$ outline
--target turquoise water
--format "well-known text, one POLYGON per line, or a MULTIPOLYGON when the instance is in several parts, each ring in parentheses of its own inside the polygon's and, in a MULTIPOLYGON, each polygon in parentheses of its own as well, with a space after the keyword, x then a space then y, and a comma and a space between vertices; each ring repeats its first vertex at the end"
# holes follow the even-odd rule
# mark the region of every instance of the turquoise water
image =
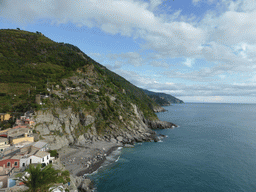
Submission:
MULTIPOLYGON (((256 191, 256 120, 255 116, 256 112, 256 105, 248 104, 179 104, 167 107, 164 107, 169 111, 162 113, 158 113, 159 119, 172 122, 180 126, 174 129, 159 130, 158 133, 168 135, 168 138, 164 138, 163 142, 153 143, 144 143, 133 148, 127 148, 121 150, 119 160, 101 169, 95 174, 91 175, 97 187, 98 192, 165 192, 178 192, 193 191, 198 192, 202 191, 212 192, 219 191, 223 192, 228 191, 256 191)), ((119 155, 117 151, 114 159, 119 155)))

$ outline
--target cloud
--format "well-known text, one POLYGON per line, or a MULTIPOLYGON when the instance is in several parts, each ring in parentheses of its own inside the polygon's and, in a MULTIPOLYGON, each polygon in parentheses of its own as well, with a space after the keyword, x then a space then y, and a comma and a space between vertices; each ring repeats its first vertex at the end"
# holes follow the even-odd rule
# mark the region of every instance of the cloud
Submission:
POLYGON ((122 67, 122 63, 118 61, 115 61, 114 65, 108 65, 110 64, 106 65, 105 65, 108 69, 114 71, 121 68, 122 67))
POLYGON ((114 71, 125 78, 132 83, 139 87, 147 89, 158 92, 164 92, 176 96, 183 96, 190 97, 195 96, 206 97, 210 97, 214 96, 215 98, 219 98, 225 96, 248 96, 252 97, 256 96, 256 83, 238 83, 228 84, 224 82, 220 82, 216 83, 214 81, 208 84, 199 84, 196 82, 189 85, 182 83, 167 82, 163 83, 160 82, 155 78, 143 76, 133 71, 129 71, 118 69, 114 71))
POLYGON ((136 67, 140 66, 145 65, 145 59, 143 59, 141 55, 137 52, 126 52, 128 53, 112 54, 108 54, 107 56, 110 60, 114 61, 118 61, 124 65, 124 64, 128 64, 132 65, 136 67))
POLYGON ((189 67, 192 67, 193 63, 194 65, 195 59, 193 58, 187 58, 185 62, 183 64, 189 67))
POLYGON ((165 62, 156 60, 154 60, 149 63, 151 66, 157 67, 161 67, 168 68, 169 66, 169 64, 165 62))
POLYGON ((172 57, 196 54, 198 54, 199 46, 204 43, 205 35, 203 30, 185 22, 174 22, 165 20, 164 17, 156 16, 152 10, 161 4, 163 2, 158 0, 147 2, 131 0, 111 0, 98 2, 93 0, 76 1, 66 0, 47 0, 43 1, 37 0, 3 0, 2 10, 0 16, 6 18, 10 19, 16 22, 23 23, 35 22, 39 18, 51 19, 54 23, 58 24, 70 22, 77 24, 78 26, 97 27, 109 34, 120 34, 125 36, 144 39, 146 42, 142 48, 151 49, 159 52, 163 55, 168 55, 172 57))
POLYGON ((193 5, 194 4, 198 4, 197 3, 203 0, 192 0, 193 5))
MULTIPOLYGON (((97 27, 105 32, 113 35, 118 34, 129 37, 139 38, 143 39, 145 43, 141 45, 143 49, 147 49, 154 50, 162 58, 188 57, 189 58, 204 58, 210 61, 232 62, 238 59, 242 64, 245 54, 249 60, 251 56, 256 57, 256 52, 251 50, 250 54, 245 53, 238 55, 230 54, 234 51, 234 47, 242 43, 246 43, 252 46, 256 46, 256 19, 256 3, 252 0, 239 0, 235 1, 227 0, 223 0, 215 6, 220 7, 222 11, 216 15, 217 11, 208 11, 202 20, 194 21, 187 19, 180 20, 183 16, 180 10, 172 13, 167 16, 163 14, 157 15, 153 12, 159 5, 163 4, 163 0, 150 0, 149 2, 130 0, 110 0, 99 3, 95 0, 78 0, 78 1, 64 0, 2 0, 0 16, 24 24, 37 21, 37 19, 51 19, 53 23, 58 24, 70 22, 74 23, 78 26, 97 27), (226 52, 225 58, 219 49, 231 49, 230 53, 226 52)), ((133 62, 135 66, 139 66, 141 61, 133 62)), ((199 3, 205 1, 193 0, 192 3, 199 3)), ((208 0, 207 2, 212 2, 212 0, 208 0)), ((186 64, 190 65, 188 61, 186 64)))

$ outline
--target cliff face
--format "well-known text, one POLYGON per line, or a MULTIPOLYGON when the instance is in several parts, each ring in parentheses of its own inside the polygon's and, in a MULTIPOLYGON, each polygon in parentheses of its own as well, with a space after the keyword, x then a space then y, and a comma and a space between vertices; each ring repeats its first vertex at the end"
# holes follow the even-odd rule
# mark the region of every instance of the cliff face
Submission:
MULTIPOLYGON (((131 116, 129 122, 124 122, 123 120, 124 127, 122 128, 115 124, 114 123, 110 125, 111 129, 109 132, 103 135, 98 134, 95 125, 95 117, 89 115, 85 116, 80 113, 75 112, 70 108, 64 110, 57 108, 54 112, 50 110, 44 111, 41 110, 36 112, 33 118, 36 123, 35 130, 40 134, 41 138, 47 140, 51 149, 59 149, 65 146, 72 144, 83 145, 87 143, 91 143, 98 140, 101 141, 106 141, 116 143, 121 143, 125 144, 137 142, 146 141, 156 140, 157 138, 155 132, 151 130, 154 129, 172 128, 176 126, 176 125, 168 122, 164 122, 159 120, 146 120, 142 113, 135 104, 131 104, 135 114, 131 116), (81 130, 82 128, 84 132, 79 135, 77 135, 78 130, 82 131, 81 130)), ((120 116, 122 122, 122 117, 120 116)))

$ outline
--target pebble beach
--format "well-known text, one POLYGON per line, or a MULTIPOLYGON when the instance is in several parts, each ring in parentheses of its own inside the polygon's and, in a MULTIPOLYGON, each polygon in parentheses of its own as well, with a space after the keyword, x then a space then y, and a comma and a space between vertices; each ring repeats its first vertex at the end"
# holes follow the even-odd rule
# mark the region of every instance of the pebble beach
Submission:
POLYGON ((60 161, 70 173, 74 176, 83 176, 84 174, 88 174, 92 173, 98 169, 104 162, 106 159, 106 157, 119 147, 123 145, 121 144, 113 143, 102 141, 99 141, 91 143, 84 145, 80 145, 68 146, 59 150, 60 161))

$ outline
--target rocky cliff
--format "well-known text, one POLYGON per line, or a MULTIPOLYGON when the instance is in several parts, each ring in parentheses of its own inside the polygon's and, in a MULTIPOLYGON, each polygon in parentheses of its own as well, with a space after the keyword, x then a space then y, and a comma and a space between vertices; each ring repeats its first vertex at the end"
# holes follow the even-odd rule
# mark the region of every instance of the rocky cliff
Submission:
MULTIPOLYGON (((135 104, 131 104, 134 110, 134 115, 130 116, 128 123, 123 121, 124 127, 123 125, 121 129, 120 127, 114 123, 110 124, 111 130, 107 133, 103 135, 102 134, 98 134, 95 125, 95 117, 90 115, 84 116, 83 114, 75 112, 70 108, 63 110, 59 108, 54 109, 54 113, 51 109, 44 111, 40 110, 36 112, 33 118, 36 123, 35 127, 35 131, 39 133, 41 139, 44 139, 49 142, 50 149, 59 149, 65 146, 72 145, 70 144, 84 145, 87 143, 91 143, 95 141, 104 141, 116 143, 130 144, 131 143, 138 142, 155 140, 157 139, 156 134, 152 129, 157 129, 172 128, 176 126, 175 124, 158 120, 147 120, 142 114, 142 113, 135 104), (84 129, 84 127, 88 128, 81 134, 77 136, 77 130, 84 129)), ((122 119, 121 115, 120 118, 122 122, 122 119)))

